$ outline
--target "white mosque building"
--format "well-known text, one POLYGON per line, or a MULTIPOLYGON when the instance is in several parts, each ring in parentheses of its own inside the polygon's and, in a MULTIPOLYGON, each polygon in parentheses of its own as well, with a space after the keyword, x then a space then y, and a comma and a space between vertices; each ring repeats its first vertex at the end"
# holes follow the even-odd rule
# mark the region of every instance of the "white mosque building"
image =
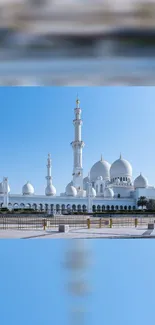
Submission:
POLYGON ((71 182, 66 187, 65 192, 57 196, 56 193, 56 189, 52 182, 51 163, 51 158, 50 154, 48 155, 47 166, 47 177, 46 175, 47 184, 44 195, 35 195, 35 191, 33 186, 29 181, 23 186, 21 194, 11 194, 8 178, 4 178, 2 183, 0 183, 0 207, 8 207, 9 209, 22 208, 32 208, 36 210, 59 214, 68 211, 72 211, 79 212, 86 211, 90 212, 95 211, 101 212, 107 210, 131 210, 137 208, 137 201, 140 196, 144 196, 149 199, 155 199, 155 187, 149 186, 147 178, 140 174, 133 182, 132 175, 132 165, 120 155, 119 159, 111 164, 102 158, 93 165, 87 177, 84 178, 83 174, 82 157, 83 149, 85 144, 82 140, 82 124, 80 103, 79 99, 76 100, 75 117, 73 122, 75 131, 75 136, 74 140, 71 144, 73 149, 73 170, 71 182))

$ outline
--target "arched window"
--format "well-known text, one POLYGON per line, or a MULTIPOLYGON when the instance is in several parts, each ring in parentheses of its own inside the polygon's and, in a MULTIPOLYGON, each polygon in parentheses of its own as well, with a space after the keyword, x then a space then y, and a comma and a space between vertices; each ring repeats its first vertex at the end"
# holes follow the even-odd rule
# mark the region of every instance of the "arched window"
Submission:
POLYGON ((83 205, 82 209, 83 207, 83 212, 86 212, 87 210, 87 209, 86 205, 83 205))
POLYGON ((33 204, 32 207, 34 210, 37 210, 37 204, 33 204))
POLYGON ((76 212, 76 205, 72 205, 72 208, 73 212, 76 212))
POLYGON ((67 212, 70 213, 71 211, 71 205, 69 203, 67 206, 67 212))
POLYGON ((98 193, 98 185, 96 185, 96 193, 98 193))
POLYGON ((127 210, 127 206, 124 206, 124 210, 127 210))
POLYGON ((118 194, 118 198, 120 198, 120 194, 118 194))
POLYGON ((48 204, 45 204, 45 210, 47 213, 48 209, 48 204))
POLYGON ((63 203, 61 207, 62 213, 62 214, 65 213, 65 205, 63 203))
POLYGON ((121 210, 123 210, 123 206, 121 204, 120 209, 121 210))
POLYGON ((130 207, 129 205, 128 210, 131 210, 131 206, 130 207))
POLYGON ((31 207, 31 204, 28 203, 24 206, 28 209, 32 208, 31 207))
POLYGON ((101 208, 99 204, 97 207, 97 212, 101 212, 101 208))
POLYGON ((14 206, 15 209, 18 209, 19 207, 18 203, 15 203, 14 206))
POLYGON ((56 212, 60 212, 60 205, 58 203, 56 206, 56 212))
POLYGON ((119 209, 118 205, 116 205, 115 210, 118 210, 119 209))
POLYGON ((102 212, 105 211, 105 205, 103 205, 102 208, 102 212))
POLYGON ((94 204, 92 208, 94 213, 95 211, 96 213, 96 206, 94 204))
POLYGON ((108 210, 110 210, 110 206, 108 204, 107 209, 108 210))
POLYGON ((111 209, 112 210, 114 210, 114 206, 112 204, 111 209))
POLYGON ((100 187, 100 193, 103 193, 103 184, 101 184, 100 187))
POLYGON ((77 209, 78 207, 78 212, 81 212, 81 205, 78 205, 77 209))
POLYGON ((39 210, 42 211, 43 211, 43 205, 41 204, 39 204, 39 210))
POLYGON ((24 209, 25 208, 25 204, 21 203, 20 206, 21 209, 24 209))
POLYGON ((122 182, 122 177, 120 177, 120 181, 122 182))
POLYGON ((123 177, 123 181, 125 181, 125 177, 123 177))

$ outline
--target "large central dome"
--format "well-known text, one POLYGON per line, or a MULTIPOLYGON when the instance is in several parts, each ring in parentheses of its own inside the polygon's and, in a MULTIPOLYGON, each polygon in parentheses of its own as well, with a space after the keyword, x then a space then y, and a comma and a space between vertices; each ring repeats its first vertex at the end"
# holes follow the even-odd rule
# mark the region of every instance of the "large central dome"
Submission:
POLYGON ((103 180, 109 180, 110 178, 110 167, 111 165, 101 157, 101 160, 94 164, 92 168, 91 167, 90 176, 90 180, 92 181, 96 181, 98 177, 102 176, 103 178, 103 180))
POLYGON ((121 156, 120 157, 120 158, 113 163, 110 169, 110 176, 111 180, 114 178, 119 178, 123 177, 132 179, 130 178, 132 178, 132 167, 130 163, 128 161, 124 159, 123 160, 121 156))

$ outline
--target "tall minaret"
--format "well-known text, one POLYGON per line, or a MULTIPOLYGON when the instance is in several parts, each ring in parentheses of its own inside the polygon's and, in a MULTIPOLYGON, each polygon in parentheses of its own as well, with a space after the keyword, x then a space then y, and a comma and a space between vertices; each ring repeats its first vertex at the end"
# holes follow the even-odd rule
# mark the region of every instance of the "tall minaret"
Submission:
POLYGON ((75 118, 73 122, 75 129, 75 139, 71 144, 73 149, 74 155, 73 177, 73 185, 78 191, 83 190, 83 175, 82 156, 82 150, 85 144, 84 143, 82 140, 81 135, 82 124, 83 124, 81 117, 81 113, 80 102, 78 98, 78 96, 76 102, 75 114, 75 118))
POLYGON ((87 209, 88 213, 92 213, 92 193, 91 195, 92 191, 92 183, 90 181, 90 172, 88 175, 88 202, 87 209))
POLYGON ((9 201, 8 194, 9 194, 8 187, 8 179, 9 178, 5 177, 4 176, 3 181, 4 194, 3 207, 8 208, 9 201))
POLYGON ((52 167, 51 156, 52 155, 48 154, 47 165, 47 177, 46 175, 47 183, 47 187, 52 184, 51 168, 52 167))

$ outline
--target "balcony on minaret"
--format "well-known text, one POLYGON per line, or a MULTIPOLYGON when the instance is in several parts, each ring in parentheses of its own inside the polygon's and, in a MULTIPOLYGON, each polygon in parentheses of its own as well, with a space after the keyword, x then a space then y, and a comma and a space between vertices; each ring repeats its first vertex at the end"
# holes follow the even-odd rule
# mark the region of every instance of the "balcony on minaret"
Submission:
POLYGON ((74 119, 73 122, 74 125, 82 126, 83 125, 83 121, 80 119, 74 119))
POLYGON ((78 147, 83 148, 85 145, 86 144, 82 141, 74 141, 70 143, 72 144, 71 145, 73 148, 78 147))

